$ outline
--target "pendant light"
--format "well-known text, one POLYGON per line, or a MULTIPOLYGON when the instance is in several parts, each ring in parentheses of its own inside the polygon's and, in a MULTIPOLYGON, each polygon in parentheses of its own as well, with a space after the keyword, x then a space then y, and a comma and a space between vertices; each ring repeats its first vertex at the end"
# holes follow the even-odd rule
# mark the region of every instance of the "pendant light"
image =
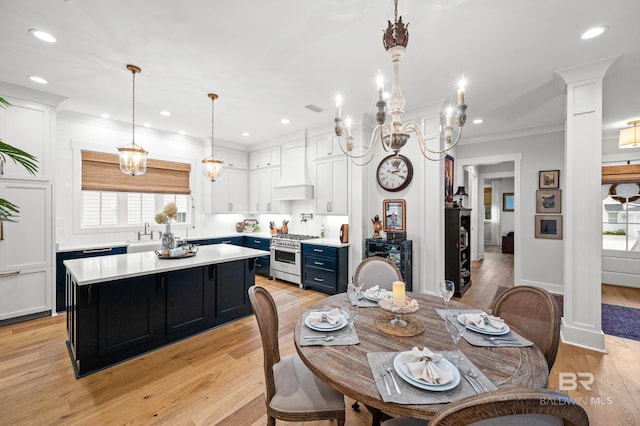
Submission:
POLYGON ((640 131, 637 126, 640 122, 640 120, 634 120, 629 122, 628 121, 628 125, 633 125, 633 127, 626 128, 621 130, 619 134, 619 148, 633 148, 640 147, 640 131))
POLYGON ((211 133, 211 156, 204 159, 202 162, 204 165, 204 171, 205 175, 211 182, 215 182, 219 176, 221 172, 223 165, 223 161, 215 158, 214 153, 214 101, 218 98, 218 94, 209 93, 208 96, 211 100, 212 104, 211 133))
POLYGON ((132 140, 131 144, 118 147, 119 155, 119 160, 120 170, 124 173, 133 176, 141 175, 145 173, 147 168, 147 156, 148 152, 135 143, 135 74, 141 72, 141 68, 130 64, 125 67, 133 74, 132 119, 132 140))

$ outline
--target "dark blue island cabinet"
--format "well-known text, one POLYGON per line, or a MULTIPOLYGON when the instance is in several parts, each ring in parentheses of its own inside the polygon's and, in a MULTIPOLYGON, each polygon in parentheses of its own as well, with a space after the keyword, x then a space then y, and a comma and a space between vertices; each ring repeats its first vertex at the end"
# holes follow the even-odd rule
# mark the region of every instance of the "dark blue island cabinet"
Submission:
POLYGON ((115 280, 97 284, 77 285, 67 273, 67 287, 69 298, 67 302, 67 326, 69 339, 67 343, 77 377, 81 377, 163 346, 253 313, 248 298, 248 288, 255 283, 255 258, 220 263, 115 280))

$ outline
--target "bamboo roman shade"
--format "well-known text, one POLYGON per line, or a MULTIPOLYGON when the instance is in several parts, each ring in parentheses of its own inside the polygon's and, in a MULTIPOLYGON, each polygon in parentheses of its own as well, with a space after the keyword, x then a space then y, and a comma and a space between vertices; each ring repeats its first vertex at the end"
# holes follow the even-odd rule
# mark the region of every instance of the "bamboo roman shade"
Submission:
POLYGON ((602 184, 631 183, 636 183, 640 184, 640 164, 635 164, 631 165, 605 166, 602 167, 602 184))
POLYGON ((129 192, 181 194, 190 194, 190 164, 149 159, 146 173, 138 176, 133 176, 125 174, 120 171, 118 155, 105 153, 82 150, 82 190, 129 192))

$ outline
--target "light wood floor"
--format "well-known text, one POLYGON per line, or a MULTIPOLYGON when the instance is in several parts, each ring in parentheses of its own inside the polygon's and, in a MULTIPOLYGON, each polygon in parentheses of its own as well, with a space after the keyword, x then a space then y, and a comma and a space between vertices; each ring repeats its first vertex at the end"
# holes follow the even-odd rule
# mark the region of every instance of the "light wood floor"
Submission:
MULTIPOLYGON (((266 421, 263 394, 264 387, 261 344, 254 317, 248 317, 81 379, 75 379, 66 347, 65 315, 61 315, 0 327, 0 425, 44 425, 57 424, 116 425, 120 424, 221 425, 264 425, 266 421)), ((595 380, 590 391, 580 390, 566 393, 579 400, 588 412, 593 425, 631 425, 640 423, 640 374, 637 367, 640 356, 640 342, 607 336, 606 341, 608 353, 604 354, 562 344, 550 380, 550 388, 558 389, 559 372, 594 372, 595 380)), ((473 264, 473 285, 461 300, 468 304, 487 309, 498 286, 512 284, 512 256, 489 251, 484 260, 473 264)), ((294 353, 292 332, 295 321, 304 307, 326 296, 310 290, 303 291, 291 284, 259 278, 258 283, 271 291, 278 306, 280 318, 281 353, 294 353)), ((609 303, 627 302, 640 308, 640 291, 604 286, 602 299, 610 299, 609 303)), ((369 425, 371 419, 365 409, 359 414, 347 408, 347 425, 369 425)), ((310 422, 306 425, 323 426, 332 422, 310 422)))

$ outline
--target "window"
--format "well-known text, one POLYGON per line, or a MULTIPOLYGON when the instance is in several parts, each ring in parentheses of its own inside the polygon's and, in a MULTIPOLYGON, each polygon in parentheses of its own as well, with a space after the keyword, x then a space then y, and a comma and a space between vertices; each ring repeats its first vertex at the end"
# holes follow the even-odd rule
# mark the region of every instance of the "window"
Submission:
POLYGON ((174 202, 178 208, 176 223, 181 224, 189 223, 192 219, 188 213, 190 205, 188 195, 178 194, 119 193, 115 192, 83 191, 82 204, 82 227, 110 227, 151 224, 155 224, 155 215, 162 211, 167 203, 174 202))
POLYGON ((602 216, 603 220, 602 233, 602 249, 607 250, 614 250, 640 252, 640 165, 633 165, 607 166, 602 167, 602 216))
POLYGON ((484 190, 484 219, 488 221, 492 220, 491 219, 492 205, 492 188, 490 187, 485 187, 484 190))

